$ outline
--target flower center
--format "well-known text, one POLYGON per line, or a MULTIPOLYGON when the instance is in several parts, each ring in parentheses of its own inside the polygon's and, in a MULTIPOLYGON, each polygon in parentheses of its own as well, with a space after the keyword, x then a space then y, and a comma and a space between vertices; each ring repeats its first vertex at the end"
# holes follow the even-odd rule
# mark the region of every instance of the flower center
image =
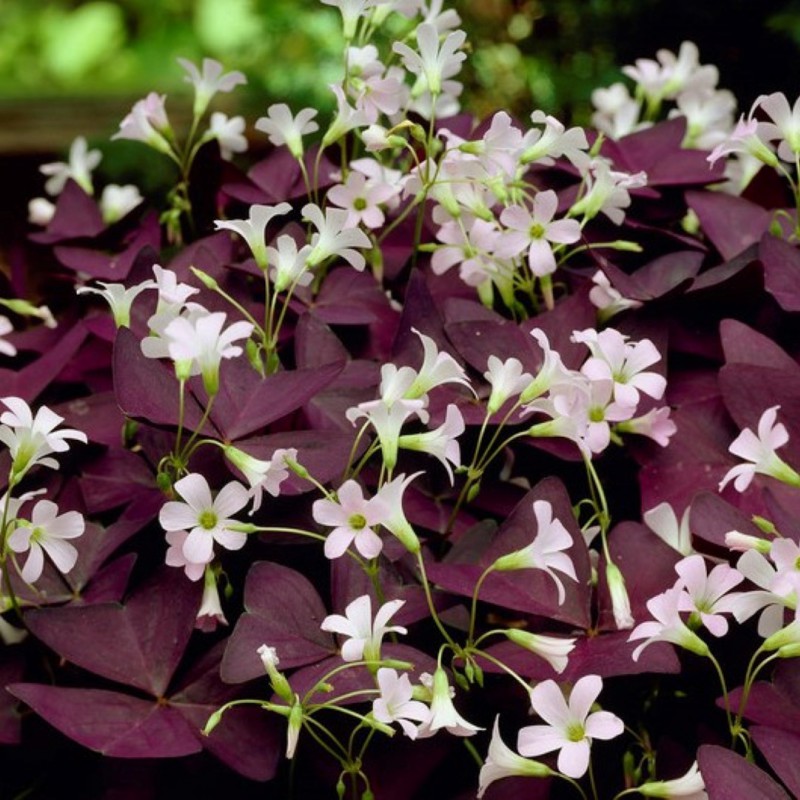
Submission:
POLYGON ((590 409, 589 413, 589 417, 590 421, 595 422, 603 422, 605 418, 604 413, 604 409, 601 407, 595 407, 590 409))
POLYGON ((363 529, 367 526, 367 521, 364 515, 356 513, 350 516, 348 520, 348 524, 351 529, 359 531, 363 529))
POLYGON ((216 527, 218 519, 216 513, 212 510, 204 510, 199 516, 199 526, 206 530, 210 530, 216 527))
POLYGON ((581 742, 585 737, 585 731, 583 725, 576 722, 569 725, 566 730, 566 737, 572 742, 581 742))
POLYGON ((353 202, 353 206, 356 211, 361 211, 367 208, 367 201, 361 197, 357 197, 353 202))
POLYGON ((543 238, 546 232, 546 228, 540 223, 536 222, 530 226, 529 234, 532 239, 539 239, 543 238))
POLYGON ((30 535, 29 540, 30 543, 34 543, 40 541, 44 534, 44 530, 40 527, 34 527, 30 535))

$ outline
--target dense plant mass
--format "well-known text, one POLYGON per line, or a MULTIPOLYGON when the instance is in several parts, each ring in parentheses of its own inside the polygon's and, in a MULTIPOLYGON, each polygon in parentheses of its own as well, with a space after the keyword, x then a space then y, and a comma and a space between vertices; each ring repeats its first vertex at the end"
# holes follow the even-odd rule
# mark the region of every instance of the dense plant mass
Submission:
POLYGON ((8 796, 51 796, 68 779, 81 796, 161 797, 175 790, 263 797, 265 780, 276 796, 369 798, 578 797, 784 798, 800 794, 796 757, 800 724, 800 494, 800 367, 797 360, 800 110, 779 93, 764 95, 735 123, 736 102, 690 42, 622 70, 634 82, 596 91, 595 131, 567 126, 538 109, 522 122, 501 111, 480 122, 458 108, 466 43, 457 12, 432 2, 323 0, 339 9, 347 45, 331 125, 321 130, 314 110, 271 105, 254 129, 271 143, 265 158, 245 168, 246 120, 211 110, 213 98, 245 81, 213 60, 180 62, 196 97, 189 131, 172 129, 165 96, 154 92, 135 104, 114 138, 140 140, 175 173, 175 188, 157 212, 132 187, 94 186, 98 155, 79 138, 66 162, 45 165, 47 197, 31 201, 31 240, 3 286, 0 541, 2 576, 0 735, 8 796), (404 33, 383 51, 375 44, 388 19, 404 33))

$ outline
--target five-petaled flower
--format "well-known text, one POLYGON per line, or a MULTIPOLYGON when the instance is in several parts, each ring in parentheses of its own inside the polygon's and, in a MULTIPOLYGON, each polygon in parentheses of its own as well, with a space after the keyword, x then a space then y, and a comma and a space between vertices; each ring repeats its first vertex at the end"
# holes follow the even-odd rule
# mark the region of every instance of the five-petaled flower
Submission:
POLYGON ((214 542, 229 550, 237 550, 244 546, 247 534, 230 528, 237 522, 231 517, 247 505, 250 495, 243 485, 236 481, 230 481, 213 499, 208 482, 200 473, 192 473, 175 482, 174 489, 186 502, 168 501, 159 512, 159 522, 166 531, 189 531, 182 545, 182 552, 186 561, 195 564, 208 564, 213 556, 214 542))
POLYGON ((66 440, 71 439, 87 443, 88 439, 85 433, 74 429, 53 430, 65 419, 45 406, 41 406, 34 416, 29 405, 20 397, 8 396, 0 400, 9 410, 0 414, 0 442, 4 443, 9 449, 12 460, 13 481, 18 482, 27 471, 37 463, 57 470, 59 464, 48 455, 55 452, 65 452, 70 448, 66 440))
POLYGON ((382 639, 386 633, 407 633, 407 629, 401 626, 388 626, 388 622, 405 602, 398 599, 387 602, 379 608, 373 620, 371 599, 369 595, 363 595, 350 602, 345 610, 345 615, 332 614, 326 617, 320 625, 322 630, 335 633, 348 637, 341 648, 341 656, 344 661, 349 662, 364 660, 371 664, 379 662, 382 639))
POLYGON ((320 524, 334 527, 325 540, 324 551, 327 558, 334 559, 342 556, 352 543, 360 554, 366 558, 376 558, 380 553, 384 544, 372 527, 379 525, 388 514, 385 502, 378 496, 366 499, 359 484, 353 480, 348 480, 337 491, 338 501, 323 498, 315 501, 312 507, 313 518, 320 524))
POLYGON ((624 727, 622 720, 608 711, 598 711, 589 713, 602 689, 602 679, 596 675, 586 675, 576 682, 567 701, 557 683, 552 680, 543 681, 531 690, 531 707, 548 724, 530 726, 520 729, 518 736, 518 751, 525 756, 533 757, 558 750, 557 767, 562 773, 572 778, 579 778, 584 775, 589 765, 591 743, 593 739, 607 740, 622 734, 624 727))
POLYGON ((720 492, 732 479, 737 491, 742 492, 747 489, 756 473, 767 475, 796 487, 800 486, 800 475, 777 455, 776 450, 788 442, 789 436, 785 426, 777 421, 777 412, 781 406, 777 405, 764 410, 759 420, 756 434, 749 428, 744 429, 728 448, 731 453, 749 462, 735 466, 728 471, 719 483, 720 492))
POLYGON ((16 553, 30 552, 20 574, 28 584, 35 582, 41 575, 44 567, 44 553, 48 555, 60 572, 67 573, 74 567, 78 557, 78 550, 66 540, 76 538, 83 534, 85 527, 84 517, 77 511, 69 511, 59 516, 58 506, 50 500, 42 499, 37 502, 32 510, 29 523, 19 524, 8 538, 8 547, 16 553))

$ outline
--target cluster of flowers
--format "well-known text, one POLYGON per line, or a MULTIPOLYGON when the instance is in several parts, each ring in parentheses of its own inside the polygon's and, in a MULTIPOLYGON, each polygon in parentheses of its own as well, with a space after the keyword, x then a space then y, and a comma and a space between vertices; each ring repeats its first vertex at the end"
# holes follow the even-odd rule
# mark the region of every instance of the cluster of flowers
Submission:
MULTIPOLYGON (((681 555, 675 585, 645 603, 653 619, 636 624, 623 575, 609 549, 610 511, 593 461, 627 434, 641 434, 665 448, 678 430, 664 399, 666 366, 654 342, 610 327, 572 329, 570 344, 587 348, 582 360, 553 348, 543 327, 531 327, 528 358, 486 356, 473 374, 428 335, 409 325, 420 366, 382 363, 376 397, 342 407, 341 417, 357 429, 342 477, 319 480, 298 455, 300 447, 278 447, 267 460, 213 432, 213 409, 224 402, 226 361, 265 380, 282 372, 288 357, 280 335, 300 304, 311 307, 330 270, 345 262, 359 274, 371 267, 380 296, 397 312, 401 293, 383 278, 383 248, 416 214, 411 259, 428 252, 434 281, 454 267, 488 309, 505 308, 516 320, 559 305, 561 286, 552 277, 569 259, 596 250, 638 252, 639 245, 625 240, 599 241, 600 214, 619 227, 647 175, 619 170, 592 137, 536 110, 525 128, 501 111, 473 132, 455 117, 461 86, 456 78, 467 53, 458 15, 434 0, 323 0, 340 9, 347 45, 335 116, 314 149, 303 138, 319 130, 315 110, 273 105, 254 126, 298 167, 292 202, 250 203, 246 218, 215 219, 212 226, 247 251, 238 265, 249 279, 247 294, 235 295, 210 273, 192 266, 196 286, 159 264, 138 284, 97 282, 76 291, 105 298, 118 329, 130 329, 143 359, 170 360, 160 377, 174 379, 178 412, 174 445, 155 468, 158 487, 168 496, 156 514, 166 537, 166 564, 205 586, 197 623, 205 630, 226 622, 218 585, 228 551, 242 550, 251 534, 276 533, 312 539, 330 562, 351 560, 375 588, 324 619, 318 629, 339 635, 338 662, 314 684, 328 688, 341 673, 367 672, 367 684, 320 702, 316 691, 300 692, 278 667, 283 654, 269 641, 257 650, 277 700, 250 702, 287 720, 286 757, 294 757, 302 730, 333 753, 345 775, 358 776, 370 796, 362 756, 375 730, 392 736, 395 722, 410 739, 425 739, 442 730, 463 738, 483 730, 456 711, 457 689, 481 684, 489 662, 519 683, 543 724, 520 728, 515 752, 500 737, 499 714, 479 779, 479 797, 499 778, 522 776, 576 781, 591 773, 591 743, 621 736, 624 722, 609 711, 592 711, 604 683, 598 674, 582 674, 567 694, 550 678, 533 686, 482 643, 498 634, 563 674, 578 640, 509 627, 476 633, 476 610, 489 575, 533 569, 545 573, 561 609, 581 570, 569 553, 576 540, 546 499, 531 502, 537 533, 521 547, 495 556, 473 582, 469 623, 449 626, 434 602, 427 570, 434 560, 407 507, 407 491, 424 473, 404 470, 410 454, 434 456, 453 485, 464 476, 443 539, 463 506, 478 497, 485 472, 514 442, 559 437, 574 445, 587 470, 591 496, 575 506, 583 554, 599 534, 588 581, 598 587, 601 556, 615 624, 635 646, 634 661, 654 642, 669 642, 712 661, 722 681, 729 731, 752 753, 741 726, 749 688, 766 662, 799 655, 800 550, 794 540, 727 533, 730 550, 745 550, 735 568, 693 551, 687 514, 680 522, 665 503, 645 513, 644 522, 681 555), (441 640, 434 668, 424 674, 421 664, 386 653, 382 639, 407 633, 407 627, 389 624, 405 601, 382 602, 381 567, 404 558, 441 640), (733 711, 721 666, 698 631, 702 626, 715 638, 728 633, 727 613, 742 623, 759 612, 761 643, 747 669, 741 706, 733 711), (291 476, 315 493, 308 523, 266 525, 272 510, 263 496, 280 497, 291 476), (367 733, 363 749, 345 745, 316 716, 352 702, 372 703, 367 714, 345 709, 367 733), (214 487, 197 456, 203 447, 222 456, 236 478, 214 487), (383 57, 372 39, 392 14, 402 20, 407 32, 383 57), (323 151, 338 143, 344 156, 338 170, 327 167, 323 151), (558 751, 555 768, 534 758, 558 751), (139 314, 151 292, 153 313, 139 314), (545 188, 554 173, 564 189, 545 188), (757 588, 733 593, 746 579, 757 588)), ((677 56, 665 50, 624 70, 638 85, 634 97, 620 84, 595 94, 597 128, 614 139, 651 125, 667 99, 687 121, 684 147, 711 150, 708 161, 739 153, 737 188, 754 172, 751 156, 787 175, 797 199, 796 180, 780 162, 795 163, 800 147, 796 116, 782 95, 760 97, 747 118, 733 128, 733 97, 717 88, 717 69, 699 65, 696 47, 686 42, 677 56), (755 119, 761 109, 773 122, 755 119)), ((67 451, 67 439, 88 440, 44 406, 35 415, 20 397, 5 397, 0 432, 11 458, 7 492, 0 502, 0 562, 3 608, 20 611, 19 586, 40 580, 47 555, 61 574, 71 571, 79 554, 69 542, 86 530, 82 515, 42 498, 26 508, 43 490, 14 493, 33 466, 58 467, 51 454, 67 451)), ((194 90, 193 122, 187 141, 179 140, 166 114, 166 96, 153 93, 136 103, 115 137, 141 141, 176 163, 181 175, 162 221, 173 243, 187 235, 193 212, 188 186, 197 152, 213 139, 225 160, 245 151, 244 119, 213 112, 205 132, 201 123, 216 92, 231 92, 245 77, 207 58, 200 67, 180 61, 194 90)), ((758 473, 797 487, 800 475, 774 452, 790 439, 775 406, 764 411, 756 433, 745 428, 729 449, 744 462, 730 469, 719 484, 743 492, 758 473)), ((46 164, 47 192, 55 197, 71 179, 89 195, 99 155, 77 139, 67 164, 46 164)), ((704 780, 696 764, 674 781, 634 780, 619 795, 704 798, 704 780)), ((622 296, 601 269, 589 294, 601 322, 642 302, 622 296)), ((99 202, 105 222, 115 222, 142 202, 135 187, 108 187, 99 202)), ((40 200, 31 205, 32 221, 47 225, 55 210, 40 200)), ((12 300, 0 302, 15 312, 49 319, 46 311, 12 300)), ((248 701, 237 699, 214 714, 205 729, 210 734, 228 708, 248 701)), ((20 634, 4 622, 0 632, 8 642, 20 634)), ((15 356, 15 346, 0 338, 0 354, 15 356)), ((0 337, 11 333, 11 321, 0 315, 0 337)))
MULTIPOLYGON (((6 492, 0 499, 0 561, 2 610, 20 609, 13 578, 17 575, 27 584, 34 584, 43 573, 45 553, 62 573, 68 573, 77 561, 79 551, 68 541, 83 535, 86 521, 79 512, 73 510, 60 514, 58 505, 49 499, 38 499, 29 507, 30 502, 44 493, 46 489, 29 490, 15 495, 14 491, 30 470, 39 465, 54 469, 60 466, 51 454, 68 452, 68 439, 87 443, 86 433, 68 428, 55 429, 64 419, 45 406, 40 407, 34 415, 29 405, 19 397, 10 396, 0 399, 6 409, 0 416, 0 441, 7 447, 11 460, 6 492), (16 555, 26 553, 25 561, 20 568, 16 555)), ((25 634, 0 617, 0 636, 7 643, 17 641, 25 634)))

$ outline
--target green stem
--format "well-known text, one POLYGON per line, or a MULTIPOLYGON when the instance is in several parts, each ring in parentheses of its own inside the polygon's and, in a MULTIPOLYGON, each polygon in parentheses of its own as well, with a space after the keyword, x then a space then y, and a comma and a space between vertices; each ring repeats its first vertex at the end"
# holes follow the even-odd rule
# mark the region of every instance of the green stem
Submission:
POLYGON ((436 611, 433 601, 430 587, 425 568, 423 557, 420 550, 416 554, 423 588, 430 613, 433 620, 443 637, 448 644, 456 653, 460 653, 461 649, 455 642, 444 627, 436 611))

